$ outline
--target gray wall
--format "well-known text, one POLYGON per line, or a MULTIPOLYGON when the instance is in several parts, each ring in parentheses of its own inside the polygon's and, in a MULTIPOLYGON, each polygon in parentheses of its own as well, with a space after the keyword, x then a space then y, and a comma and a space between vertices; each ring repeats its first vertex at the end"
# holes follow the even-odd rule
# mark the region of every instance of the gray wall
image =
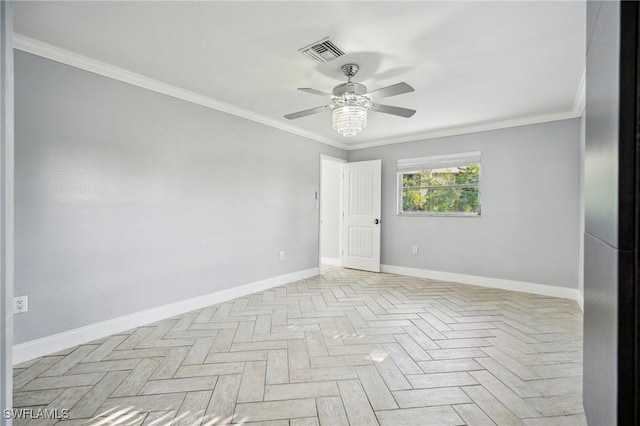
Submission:
POLYGON ((16 52, 16 295, 29 294, 29 312, 15 317, 15 344, 172 302, 292 272, 318 266, 318 217, 314 195, 319 188, 319 154, 345 158, 346 152, 278 130, 23 53, 16 52), (278 261, 281 249, 286 252, 286 261, 278 261))
POLYGON ((321 178, 322 182, 321 197, 321 256, 336 259, 339 257, 339 233, 340 198, 340 179, 341 165, 337 162, 323 159, 321 178))
POLYGON ((587 66, 585 124, 585 255, 584 290, 585 294, 584 321, 584 406, 589 425, 613 425, 617 423, 616 406, 617 402, 618 286, 618 155, 620 24, 620 4, 616 2, 591 2, 587 2, 587 66))
POLYGON ((514 280, 572 288, 577 288, 579 229, 580 119, 574 119, 541 124, 351 151, 348 161, 359 161, 380 158, 382 162, 382 247, 381 260, 382 264, 514 280), (396 163, 397 159, 466 152, 482 150, 481 191, 482 215, 478 217, 409 217, 396 215, 397 188, 396 163), (411 245, 419 245, 419 255, 411 255, 411 245))

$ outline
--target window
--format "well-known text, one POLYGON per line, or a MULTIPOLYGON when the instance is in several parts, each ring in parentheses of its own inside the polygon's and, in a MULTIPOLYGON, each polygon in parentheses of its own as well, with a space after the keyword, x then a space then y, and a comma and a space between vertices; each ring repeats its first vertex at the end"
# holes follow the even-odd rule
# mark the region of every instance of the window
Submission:
POLYGON ((480 152, 457 154, 398 160, 397 164, 398 176, 398 215, 414 215, 429 216, 433 215, 448 216, 476 216, 480 215, 481 206, 480 201, 480 152))

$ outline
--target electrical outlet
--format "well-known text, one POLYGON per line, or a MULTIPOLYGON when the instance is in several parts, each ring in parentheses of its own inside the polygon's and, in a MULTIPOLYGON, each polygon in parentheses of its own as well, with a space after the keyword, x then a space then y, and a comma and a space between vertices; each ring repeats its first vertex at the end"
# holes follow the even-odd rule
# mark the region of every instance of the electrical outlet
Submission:
POLYGON ((22 296, 14 297, 14 312, 15 314, 19 313, 23 313, 28 311, 28 297, 29 296, 26 295, 22 296))
POLYGON ((280 251, 279 254, 279 260, 282 261, 285 259, 285 253, 284 251, 280 251))
POLYGON ((419 247, 417 246, 412 246, 412 253, 413 255, 417 255, 419 250, 419 247))

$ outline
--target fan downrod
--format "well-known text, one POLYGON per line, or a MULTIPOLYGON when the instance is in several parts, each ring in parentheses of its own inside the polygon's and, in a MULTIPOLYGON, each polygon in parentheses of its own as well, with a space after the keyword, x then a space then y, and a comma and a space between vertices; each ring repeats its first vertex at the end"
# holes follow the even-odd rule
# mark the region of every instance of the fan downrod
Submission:
POLYGON ((350 83, 352 77, 354 77, 358 71, 360 67, 356 64, 346 64, 342 66, 342 70, 345 76, 348 77, 350 83))

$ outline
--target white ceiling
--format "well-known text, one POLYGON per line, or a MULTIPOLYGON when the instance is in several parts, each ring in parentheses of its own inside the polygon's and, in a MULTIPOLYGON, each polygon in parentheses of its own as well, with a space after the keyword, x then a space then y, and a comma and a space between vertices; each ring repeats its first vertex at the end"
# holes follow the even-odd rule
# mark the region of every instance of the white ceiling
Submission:
POLYGON ((286 2, 18 2, 15 7, 15 33, 233 105, 278 126, 295 126, 318 140, 332 140, 336 145, 351 148, 573 117, 580 113, 574 108, 585 66, 585 4, 581 1, 547 2, 286 2), (325 91, 346 80, 340 70, 341 64, 355 62, 362 68, 354 80, 365 84, 371 90, 405 80, 417 91, 383 100, 386 104, 416 109, 417 113, 409 119, 370 112, 368 128, 353 138, 340 137, 332 128, 329 111, 289 122, 282 115, 328 103, 323 98, 297 91, 296 87, 311 87, 325 91), (323 65, 298 53, 299 48, 328 36, 348 54, 323 65))

